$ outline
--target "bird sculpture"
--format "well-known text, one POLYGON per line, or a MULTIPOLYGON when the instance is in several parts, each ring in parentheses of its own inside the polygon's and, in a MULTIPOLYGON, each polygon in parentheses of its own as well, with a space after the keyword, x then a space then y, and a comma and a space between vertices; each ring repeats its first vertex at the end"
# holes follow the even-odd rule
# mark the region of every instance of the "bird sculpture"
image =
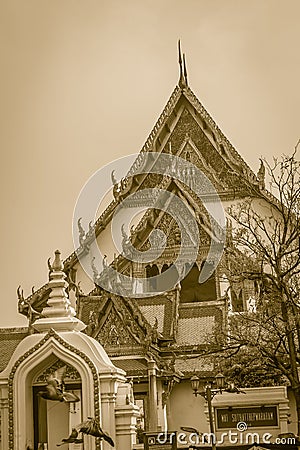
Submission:
POLYGON ((63 381, 66 369, 66 366, 63 366, 55 371, 55 372, 48 377, 47 382, 46 390, 38 393, 39 396, 44 399, 47 400, 57 401, 69 403, 72 402, 77 402, 81 399, 73 392, 66 391, 64 385, 63 381))
POLYGON ((72 428, 72 431, 69 437, 67 438, 62 439, 62 442, 59 444, 57 444, 58 447, 63 445, 65 444, 72 443, 76 444, 83 443, 83 439, 79 439, 77 438, 78 434, 78 431, 75 429, 77 428, 72 428))
POLYGON ((107 442, 114 448, 114 442, 110 436, 105 432, 101 428, 98 422, 93 417, 88 417, 88 420, 82 422, 72 429, 72 431, 69 437, 65 439, 60 443, 56 445, 59 446, 69 443, 77 443, 82 440, 78 439, 78 434, 81 433, 89 435, 100 438, 107 442))

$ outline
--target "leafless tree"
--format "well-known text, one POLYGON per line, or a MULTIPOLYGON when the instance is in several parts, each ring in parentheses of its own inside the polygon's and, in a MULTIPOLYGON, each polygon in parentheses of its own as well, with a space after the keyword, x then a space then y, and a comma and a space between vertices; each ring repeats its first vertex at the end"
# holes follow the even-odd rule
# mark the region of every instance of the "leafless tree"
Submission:
POLYGON ((293 391, 297 407, 298 421, 298 435, 300 435, 300 385, 299 374, 300 352, 300 276, 300 162, 295 158, 299 141, 292 156, 283 156, 280 160, 274 159, 272 165, 264 160, 267 178, 269 178, 272 195, 263 189, 256 191, 244 201, 230 208, 229 212, 233 223, 233 234, 234 256, 229 252, 228 259, 232 277, 253 281, 256 301, 255 310, 231 315, 228 325, 228 333, 222 344, 224 354, 232 359, 235 354, 240 354, 246 360, 256 362, 253 366, 257 368, 257 361, 261 361, 263 368, 283 376, 293 391))

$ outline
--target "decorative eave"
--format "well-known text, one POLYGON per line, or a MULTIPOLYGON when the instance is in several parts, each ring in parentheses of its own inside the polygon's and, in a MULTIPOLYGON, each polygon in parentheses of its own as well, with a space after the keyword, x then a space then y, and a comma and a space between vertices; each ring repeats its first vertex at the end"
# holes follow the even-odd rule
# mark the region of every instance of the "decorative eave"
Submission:
POLYGON ((51 290, 49 287, 48 283, 47 283, 43 285, 39 288, 39 289, 33 292, 25 299, 28 303, 33 304, 35 304, 37 310, 38 309, 39 310, 40 305, 43 305, 45 297, 48 298, 49 294, 51 290))

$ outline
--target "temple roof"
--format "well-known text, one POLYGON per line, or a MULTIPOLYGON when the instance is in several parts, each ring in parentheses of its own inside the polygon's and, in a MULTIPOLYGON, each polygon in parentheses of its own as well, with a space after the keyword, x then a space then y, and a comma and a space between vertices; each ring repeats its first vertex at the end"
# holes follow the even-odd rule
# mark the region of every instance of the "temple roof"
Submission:
MULTIPOLYGON (((171 95, 166 105, 149 135, 140 152, 141 154, 145 152, 168 152, 167 144, 171 139, 174 125, 178 122, 179 117, 182 113, 183 108, 187 106, 192 113, 194 118, 201 128, 208 142, 222 161, 224 165, 224 172, 238 183, 253 185, 257 191, 259 182, 257 177, 225 136, 207 111, 190 88, 187 86, 181 87, 177 85, 171 95)), ((105 228, 110 221, 121 199, 115 198, 102 213, 86 234, 86 244, 94 235, 98 236, 105 228)), ((129 192, 136 191, 139 187, 130 185, 130 177, 134 175, 136 169, 142 161, 142 156, 138 156, 123 181, 124 194, 122 198, 129 192)), ((80 254, 80 248, 77 248, 64 262, 65 267, 70 269, 77 261, 77 254, 80 254)), ((174 154, 178 154, 178 148, 174 154)), ((211 167, 215 164, 207 164, 211 167)))
MULTIPOLYGON (((130 192, 138 190, 144 185, 147 174, 140 178, 137 185, 132 185, 132 178, 142 159, 142 154, 146 152, 169 153, 182 156, 182 150, 185 146, 189 146, 189 152, 195 154, 196 161, 207 173, 213 183, 218 185, 219 194, 225 193, 234 197, 239 196, 243 197, 248 192, 256 192, 258 196, 261 191, 258 178, 246 163, 226 137, 188 85, 186 77, 182 71, 182 76, 172 93, 167 103, 149 135, 138 156, 122 182, 122 193, 114 199, 84 235, 84 243, 67 257, 64 262, 64 270, 69 271, 78 261, 78 255, 86 251, 90 241, 99 236, 110 222, 116 209, 124 197, 130 192), (199 139, 203 141, 203 148, 199 151, 199 139), (192 123, 193 132, 189 132, 188 125, 192 123), (195 132, 197 136, 198 142, 195 142, 195 132), (188 133, 183 134, 185 127, 188 133)), ((46 284, 28 297, 27 301, 38 309, 43 303, 49 294, 49 290, 46 284)), ((264 190, 263 194, 270 200, 274 200, 268 192, 264 190)))
POLYGON ((19 328, 6 328, 0 329, 0 356, 1 354, 0 363, 0 372, 5 369, 13 353, 16 349, 18 345, 28 334, 28 327, 21 327, 19 328))

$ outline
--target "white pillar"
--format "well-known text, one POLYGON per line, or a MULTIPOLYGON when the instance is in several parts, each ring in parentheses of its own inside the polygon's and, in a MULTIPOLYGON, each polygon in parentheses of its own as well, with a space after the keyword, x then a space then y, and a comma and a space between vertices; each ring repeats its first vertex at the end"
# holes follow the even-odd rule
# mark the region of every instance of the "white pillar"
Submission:
POLYGON ((154 360, 150 360, 148 363, 148 368, 149 390, 149 427, 150 431, 156 431, 158 427, 157 393, 157 368, 156 364, 154 360))
POLYGON ((120 405, 116 406, 115 412, 116 434, 116 450, 131 450, 136 443, 136 419, 140 414, 139 407, 133 404, 127 405, 120 405))
POLYGON ((130 383, 123 383, 118 386, 118 390, 116 399, 115 414, 116 440, 116 450, 131 450, 136 442, 136 419, 140 414, 140 410, 138 406, 133 403, 132 386, 130 383))

